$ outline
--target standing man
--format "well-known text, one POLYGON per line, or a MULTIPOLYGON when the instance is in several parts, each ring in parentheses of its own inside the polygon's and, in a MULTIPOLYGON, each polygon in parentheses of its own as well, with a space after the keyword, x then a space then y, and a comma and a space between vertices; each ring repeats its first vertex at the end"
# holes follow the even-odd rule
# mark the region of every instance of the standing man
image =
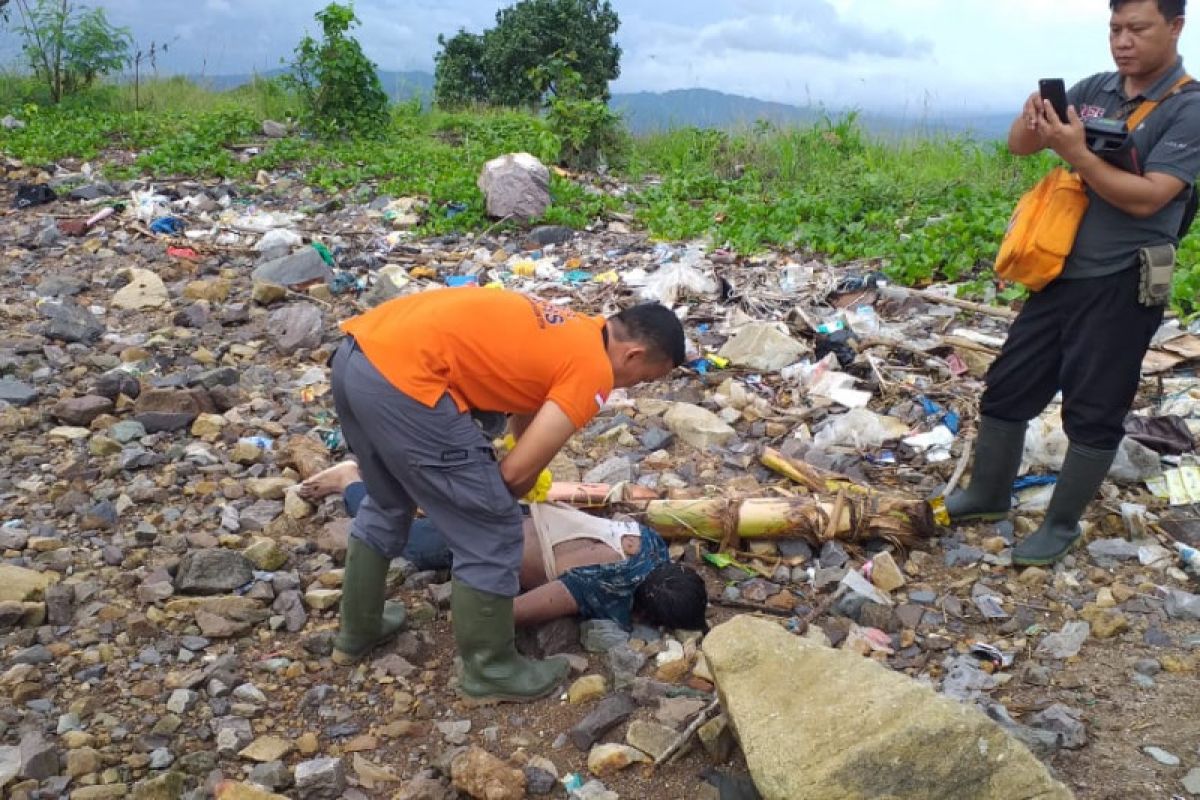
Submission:
POLYGON ((1185 0, 1111 0, 1110 47, 1118 71, 1090 76, 1068 91, 1069 113, 1065 124, 1037 93, 1030 97, 1009 132, 1008 146, 1015 155, 1030 155, 1049 148, 1059 155, 1085 182, 1090 203, 1060 277, 1030 297, 1012 327, 1001 353, 987 375, 971 486, 946 498, 946 509, 953 523, 1003 518, 1011 506, 1011 487, 1020 466, 1027 423, 1041 412, 1060 389, 1063 394, 1063 419, 1070 446, 1042 526, 1013 550, 1014 565, 1047 565, 1062 559, 1080 535, 1079 520, 1107 474, 1124 434, 1123 423, 1139 387, 1141 361, 1163 317, 1164 307, 1139 300, 1139 284, 1144 248, 1177 244, 1187 201, 1200 168, 1200 94, 1183 90, 1188 81, 1177 47, 1184 24, 1185 0), (1125 119, 1147 100, 1161 103, 1130 135, 1140 173, 1120 169, 1087 149, 1084 119, 1096 118, 1125 119))
POLYGON ((608 319, 595 318, 519 293, 479 288, 435 290, 392 300, 342 324, 348 337, 332 358, 333 396, 346 441, 358 462, 368 493, 353 522, 346 562, 340 628, 333 657, 340 663, 354 663, 403 625, 403 606, 385 604, 385 579, 390 559, 402 554, 416 507, 421 507, 445 538, 453 557, 451 606, 457 648, 462 661, 460 691, 469 702, 530 701, 551 692, 566 675, 563 661, 533 661, 518 655, 514 645, 513 599, 518 593, 524 536, 518 502, 568 439, 600 410, 612 389, 660 379, 686 359, 682 324, 668 308, 658 305, 633 306, 608 319), (506 413, 517 444, 499 464, 491 444, 471 417, 471 411, 506 413))

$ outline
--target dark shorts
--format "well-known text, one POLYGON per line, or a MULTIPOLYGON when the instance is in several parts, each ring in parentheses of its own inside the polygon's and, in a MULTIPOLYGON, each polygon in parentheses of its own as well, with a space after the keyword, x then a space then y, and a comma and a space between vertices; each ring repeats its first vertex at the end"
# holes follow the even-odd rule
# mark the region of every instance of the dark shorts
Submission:
POLYGON ((632 610, 635 591, 645 578, 656 568, 670 562, 668 546, 660 536, 649 528, 641 526, 641 551, 621 562, 578 567, 567 571, 558 578, 569 591, 579 607, 579 615, 585 619, 611 619, 627 629, 632 628, 632 610))

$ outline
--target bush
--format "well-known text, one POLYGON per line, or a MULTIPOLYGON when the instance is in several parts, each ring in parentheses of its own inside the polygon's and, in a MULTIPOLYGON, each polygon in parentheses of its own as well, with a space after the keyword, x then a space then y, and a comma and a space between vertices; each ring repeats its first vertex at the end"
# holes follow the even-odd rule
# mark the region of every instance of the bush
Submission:
POLYGON ((127 29, 111 26, 101 8, 85 9, 67 0, 16 0, 22 23, 18 29, 24 41, 23 50, 35 77, 47 87, 52 102, 58 103, 66 96, 90 87, 98 78, 121 69, 129 60, 132 39, 127 29))
POLYGON ((578 72, 559 58, 555 58, 550 64, 535 71, 534 79, 546 95, 546 118, 550 131, 558 138, 560 145, 558 161, 570 169, 592 170, 610 166, 622 168, 627 164, 631 141, 619 114, 611 110, 603 99, 586 96, 583 80, 578 72))
POLYGON ((385 131, 389 123, 388 100, 373 62, 366 58, 358 42, 346 33, 360 23, 351 6, 332 3, 314 15, 323 28, 323 41, 319 43, 307 35, 296 48, 289 81, 299 92, 303 105, 304 122, 313 130, 325 136, 343 136, 353 134, 377 135, 385 131))

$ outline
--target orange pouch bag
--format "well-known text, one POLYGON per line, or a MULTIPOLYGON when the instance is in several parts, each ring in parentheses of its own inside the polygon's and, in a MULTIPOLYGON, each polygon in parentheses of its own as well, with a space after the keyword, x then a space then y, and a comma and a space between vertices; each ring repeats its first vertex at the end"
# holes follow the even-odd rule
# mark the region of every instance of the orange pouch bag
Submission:
POLYGON ((1072 248, 1089 201, 1082 178, 1063 167, 1056 167, 1018 201, 1000 248, 995 267, 1001 278, 1023 284, 1033 291, 1039 291, 1061 274, 1065 260, 1072 248))

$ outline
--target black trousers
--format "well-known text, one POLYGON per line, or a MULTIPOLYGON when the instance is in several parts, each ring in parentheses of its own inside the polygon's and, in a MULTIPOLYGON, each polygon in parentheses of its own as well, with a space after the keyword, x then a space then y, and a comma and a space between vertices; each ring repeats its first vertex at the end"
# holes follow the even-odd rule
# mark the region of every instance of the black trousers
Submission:
POLYGON ((1114 275, 1094 279, 1058 280, 1031 296, 1012 326, 1001 353, 988 372, 980 411, 986 416, 1008 421, 1029 421, 1041 413, 1060 389, 1063 393, 1064 430, 1072 443, 1104 450, 1117 449, 1124 434, 1123 422, 1136 395, 1140 380, 1141 362, 1164 315, 1164 307, 1145 307, 1138 302, 1139 269, 1132 268, 1114 275))

